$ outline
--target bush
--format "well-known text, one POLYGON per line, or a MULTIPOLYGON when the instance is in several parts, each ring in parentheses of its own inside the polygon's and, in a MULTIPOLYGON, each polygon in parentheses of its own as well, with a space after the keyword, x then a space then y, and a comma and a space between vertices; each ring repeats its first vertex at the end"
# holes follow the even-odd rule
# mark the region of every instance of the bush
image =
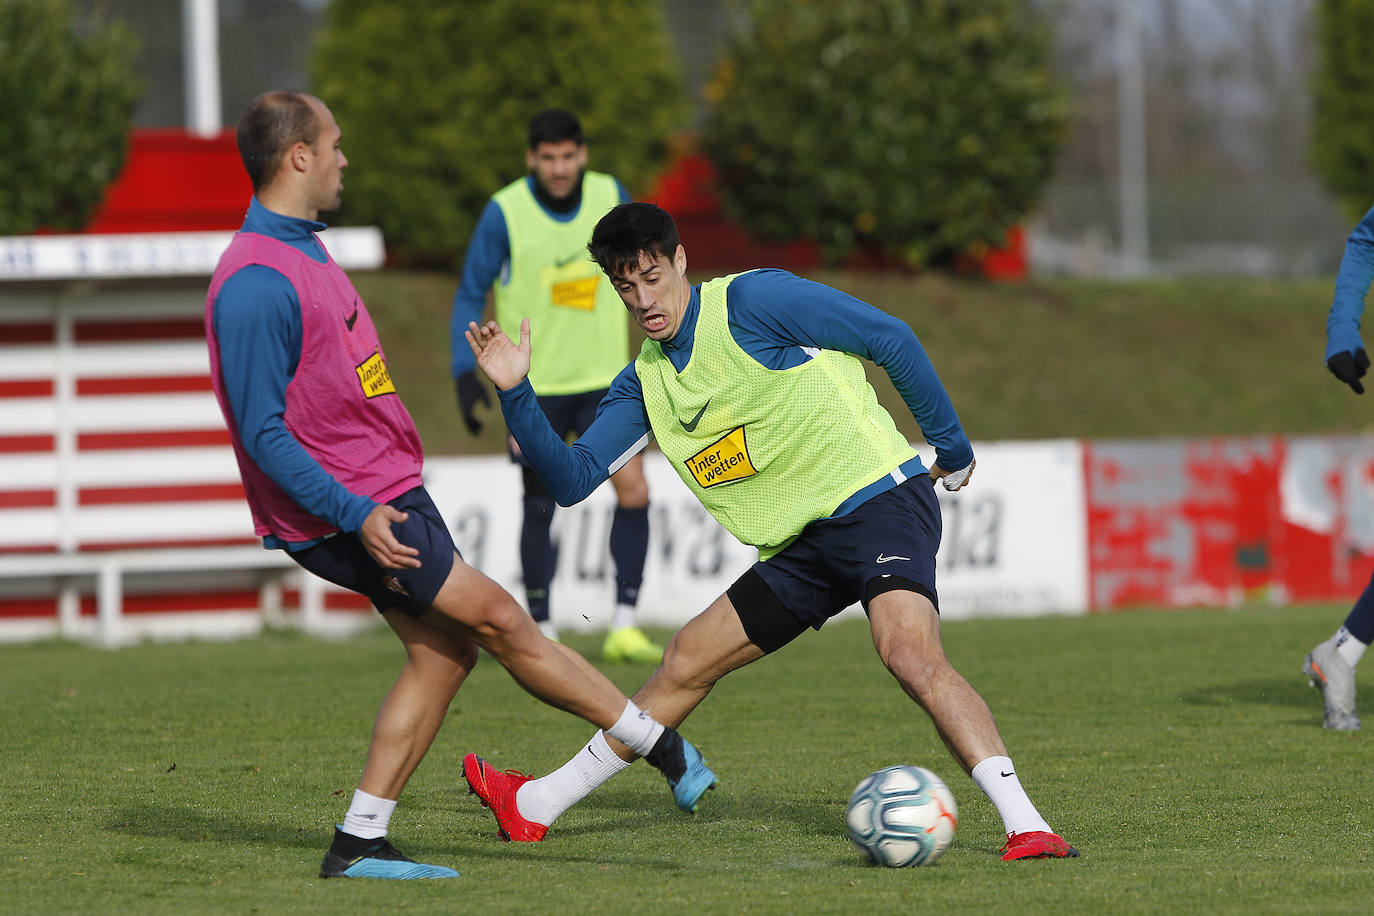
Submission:
POLYGON ((39 228, 80 229, 101 201, 105 187, 118 175, 126 156, 129 131, 141 89, 134 70, 135 40, 128 30, 116 24, 78 36, 68 0, 0 0, 0 173, 0 234, 25 234, 39 228))
POLYGON ((1050 32, 1026 0, 750 0, 742 9, 747 27, 736 36, 707 94, 716 105, 705 130, 704 147, 720 173, 727 214, 761 237, 775 239, 813 238, 833 262, 859 249, 878 250, 913 264, 939 262, 959 253, 1002 243, 1004 232, 1034 205, 1049 175, 1066 121, 1066 103, 1050 77, 1050 32))
POLYGON ((631 192, 642 190, 661 165, 669 136, 684 123, 687 107, 656 0, 586 0, 556 4, 541 0, 470 0, 464 3, 396 3, 392 0, 333 0, 312 58, 313 90, 330 106, 344 134, 344 150, 350 160, 340 221, 381 225, 394 258, 452 268, 491 193, 523 173, 528 119, 546 107, 564 107, 578 115, 588 139, 591 168, 614 173, 631 192))
POLYGON ((1315 98, 1312 157, 1315 170, 1338 199, 1350 220, 1358 220, 1374 202, 1374 106, 1374 0, 1324 0, 1318 9, 1317 22, 1320 60, 1314 84, 1315 98))

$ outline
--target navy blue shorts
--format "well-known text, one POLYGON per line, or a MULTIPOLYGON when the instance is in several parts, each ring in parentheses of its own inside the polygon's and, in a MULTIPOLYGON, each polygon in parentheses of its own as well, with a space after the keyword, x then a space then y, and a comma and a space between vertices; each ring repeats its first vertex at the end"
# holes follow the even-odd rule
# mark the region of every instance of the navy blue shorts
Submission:
MULTIPOLYGON (((564 439, 575 438, 584 433, 594 420, 599 406, 609 389, 605 388, 588 392, 564 395, 537 396, 536 400, 548 419, 555 432, 564 439)), ((509 451, 513 461, 527 467, 527 463, 522 456, 509 451)))
POLYGON ((379 565, 366 550, 357 534, 341 532, 303 550, 289 553, 292 559, 305 569, 324 579, 368 597, 379 610, 395 609, 417 618, 429 608, 452 569, 456 548, 449 531, 427 491, 421 486, 412 489, 389 501, 390 505, 410 515, 405 522, 391 524, 392 532, 400 542, 419 551, 420 568, 388 569, 379 565))
POLYGON ((726 591, 752 641, 767 652, 775 651, 809 627, 818 630, 830 618, 857 601, 867 610, 871 598, 890 590, 911 590, 926 596, 939 609, 936 585, 936 555, 941 537, 941 512, 930 477, 923 473, 863 503, 847 516, 817 520, 806 527, 793 543, 771 559, 756 563, 726 591))

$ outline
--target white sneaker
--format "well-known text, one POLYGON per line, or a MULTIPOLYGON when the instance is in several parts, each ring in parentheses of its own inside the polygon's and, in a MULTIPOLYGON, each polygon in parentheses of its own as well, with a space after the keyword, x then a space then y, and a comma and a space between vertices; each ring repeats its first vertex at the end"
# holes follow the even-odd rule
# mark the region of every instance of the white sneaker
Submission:
POLYGON ((1322 690, 1324 702, 1324 725, 1327 729, 1346 731, 1360 730, 1361 724, 1355 709, 1355 691, 1354 668, 1336 651, 1335 638, 1333 637, 1316 646, 1306 657, 1302 668, 1311 685, 1322 690))

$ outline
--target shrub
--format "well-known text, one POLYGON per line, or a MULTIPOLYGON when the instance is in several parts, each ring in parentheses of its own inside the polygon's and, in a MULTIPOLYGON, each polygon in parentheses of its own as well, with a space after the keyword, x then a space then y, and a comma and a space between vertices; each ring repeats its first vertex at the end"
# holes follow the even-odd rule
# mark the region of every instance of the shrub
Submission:
POLYGON ((1312 154, 1313 166, 1353 222, 1374 205, 1374 137, 1371 133, 1374 112, 1374 0, 1323 0, 1316 14, 1320 60, 1314 83, 1315 104, 1312 154))
POLYGON ((451 267, 466 244, 489 195, 523 173, 528 120, 543 108, 563 106, 579 116, 589 143, 590 168, 614 173, 633 194, 659 170, 669 137, 687 118, 686 103, 656 0, 584 0, 556 4, 541 0, 469 0, 463 3, 396 3, 392 0, 333 0, 312 58, 313 90, 330 106, 344 134, 344 149, 352 165, 346 172, 342 221, 381 225, 392 254, 402 260, 451 267))
POLYGON ((738 32, 707 94, 715 104, 703 142, 721 177, 726 213, 760 236, 773 239, 813 238, 832 261, 860 249, 876 249, 916 265, 1002 242, 1005 230, 1033 207, 1049 175, 1066 120, 1066 103, 1050 77, 1050 32, 1025 0, 748 0, 742 9, 745 28, 738 32))
POLYGON ((0 0, 0 165, 0 234, 25 234, 39 228, 80 229, 101 201, 105 187, 118 175, 126 156, 129 131, 141 89, 134 68, 135 41, 129 30, 116 24, 77 35, 69 0, 0 0))

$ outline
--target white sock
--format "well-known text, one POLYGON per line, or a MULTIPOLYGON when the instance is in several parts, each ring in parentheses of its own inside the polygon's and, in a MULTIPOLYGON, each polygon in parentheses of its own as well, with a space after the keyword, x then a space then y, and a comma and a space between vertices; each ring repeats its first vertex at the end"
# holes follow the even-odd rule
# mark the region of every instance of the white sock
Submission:
POLYGON ((1353 669, 1359 662, 1368 646, 1354 637, 1345 626, 1341 626, 1334 637, 1336 651, 1353 669))
POLYGON ((559 641, 559 636, 557 627, 550 621, 543 621, 538 624, 541 631, 546 638, 553 641, 559 641))
POLYGON ((522 817, 548 827, 564 812, 601 785, 631 765, 612 753, 603 732, 598 731, 591 741, 570 760, 557 770, 544 777, 524 783, 516 793, 517 808, 522 817))
POLYGON ((345 817, 342 827, 343 832, 363 839, 372 839, 384 837, 388 831, 390 818, 397 804, 397 800, 390 800, 377 797, 356 789, 350 807, 345 817))
POLYGON ((987 757, 972 769, 971 778, 987 796, 997 809, 1004 822, 1005 833, 1053 832, 1031 802, 1021 785, 1008 756, 987 757))
POLYGON ((646 713, 638 709, 632 701, 627 701, 626 707, 619 720, 610 728, 605 730, 607 734, 623 743, 640 756, 646 756, 653 748, 658 739, 664 733, 664 726, 654 720, 646 713))
POLYGON ((636 607, 632 605, 620 603, 616 606, 613 616, 611 627, 612 630, 617 630, 635 626, 636 612, 636 607))

